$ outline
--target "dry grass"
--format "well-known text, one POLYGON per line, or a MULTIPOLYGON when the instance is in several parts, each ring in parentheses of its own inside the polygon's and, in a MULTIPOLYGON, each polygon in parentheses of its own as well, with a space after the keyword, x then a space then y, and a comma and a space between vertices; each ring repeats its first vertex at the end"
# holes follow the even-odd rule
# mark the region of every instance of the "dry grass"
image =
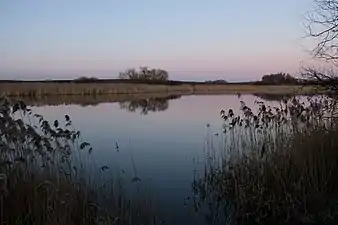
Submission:
POLYGON ((279 95, 284 94, 282 95, 293 94, 311 94, 316 93, 316 89, 311 86, 301 87, 303 86, 289 85, 245 85, 228 84, 224 85, 196 85, 194 89, 194 94, 210 94, 208 93, 215 94, 266 94, 279 95))
POLYGON ((27 96, 34 97, 38 96, 59 95, 95 95, 110 94, 114 95, 119 94, 135 94, 158 93, 174 92, 185 93, 192 93, 192 87, 185 85, 175 85, 175 86, 139 84, 107 83, 16 83, 6 84, 2 83, 0 86, 0 95, 9 96, 27 96))
POLYGON ((36 82, 32 83, 27 83, 0 83, 0 95, 9 96, 28 96, 32 97, 54 95, 88 95, 117 94, 138 94, 161 93, 172 93, 184 95, 199 94, 255 94, 259 93, 264 94, 311 94, 315 91, 313 87, 308 86, 303 88, 300 86, 281 86, 259 85, 247 85, 243 84, 239 85, 233 84, 226 84, 222 85, 216 84, 180 84, 174 85, 130 83, 47 83, 40 83, 36 82))

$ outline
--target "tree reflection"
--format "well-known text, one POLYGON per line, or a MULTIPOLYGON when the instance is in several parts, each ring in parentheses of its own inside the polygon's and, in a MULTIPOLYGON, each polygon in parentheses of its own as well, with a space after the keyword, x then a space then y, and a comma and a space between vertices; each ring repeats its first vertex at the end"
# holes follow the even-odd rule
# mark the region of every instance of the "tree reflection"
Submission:
POLYGON ((180 95, 170 95, 172 96, 162 97, 155 97, 144 99, 136 100, 121 102, 119 103, 121 109, 124 109, 130 112, 135 112, 139 110, 141 114, 146 115, 150 112, 154 112, 163 111, 167 110, 169 106, 169 100, 177 99, 181 97, 180 95))
POLYGON ((280 101, 278 102, 285 100, 290 100, 293 96, 294 98, 294 95, 288 94, 253 94, 257 97, 261 98, 262 100, 269 101, 280 101))

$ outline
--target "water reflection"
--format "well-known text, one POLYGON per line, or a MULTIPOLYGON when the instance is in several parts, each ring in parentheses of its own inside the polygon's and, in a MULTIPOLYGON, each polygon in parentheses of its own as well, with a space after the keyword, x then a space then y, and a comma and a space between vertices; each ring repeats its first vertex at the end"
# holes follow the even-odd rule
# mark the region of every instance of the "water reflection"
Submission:
MULTIPOLYGON (((140 110, 143 115, 149 112, 155 112, 167 110, 169 106, 169 100, 179 99, 183 95, 180 93, 149 93, 147 94, 119 94, 97 95, 57 95, 33 97, 29 97, 13 98, 15 100, 23 100, 27 105, 32 106, 48 106, 71 105, 76 105, 84 107, 91 106, 96 106, 103 103, 112 103, 116 102, 120 103, 120 109, 124 109, 131 112, 135 112, 140 110)), ((293 97, 293 95, 260 94, 253 95, 267 101, 278 101, 287 100, 293 97)), ((241 100, 242 95, 238 93, 237 98, 241 100)), ((230 96, 234 97, 234 95, 222 95, 231 97, 230 96)))
POLYGON ((287 100, 291 99, 294 95, 286 94, 281 95, 279 94, 255 94, 255 96, 261 98, 262 100, 269 101, 280 101, 287 100))
POLYGON ((103 103, 109 103, 120 102, 124 104, 127 102, 134 102, 130 104, 142 106, 145 100, 149 99, 151 101, 146 105, 156 105, 156 109, 157 108, 162 108, 154 102, 160 102, 164 106, 166 101, 173 99, 176 99, 180 97, 180 95, 165 93, 151 93, 149 94, 119 94, 97 95, 55 95, 47 96, 31 97, 13 98, 13 100, 23 100, 27 105, 32 106, 48 106, 71 105, 78 105, 83 107, 90 106, 96 106, 103 103), (134 103, 136 102, 141 102, 138 104, 134 103))
POLYGON ((133 112, 140 111, 141 114, 144 115, 148 114, 148 112, 153 112, 164 111, 168 109, 169 105, 169 100, 178 99, 182 96, 179 95, 174 95, 166 97, 159 98, 161 97, 157 97, 145 99, 136 100, 121 102, 119 104, 121 109, 124 109, 130 112, 133 112))
MULTIPOLYGON (((206 160, 213 156, 213 152, 206 152, 210 149, 214 149, 216 155, 220 155, 225 144, 222 129, 223 121, 220 117, 220 109, 224 108, 237 110, 241 106, 240 101, 244 101, 250 108, 255 109, 255 101, 259 99, 252 95, 207 95, 173 96, 166 93, 160 94, 124 95, 82 96, 72 96, 60 98, 48 98, 31 100, 31 103, 42 105, 44 107, 34 107, 34 112, 45 116, 45 118, 52 122, 56 119, 62 120, 65 114, 71 115, 75 127, 81 131, 81 136, 93 146, 93 156, 97 164, 110 166, 108 172, 121 175, 125 182, 124 191, 131 193, 140 186, 147 189, 156 203, 156 208, 167 218, 174 220, 176 224, 209 224, 196 215, 193 206, 203 208, 203 215, 209 221, 217 216, 217 208, 221 213, 224 208, 220 207, 213 209, 214 205, 210 205, 210 209, 204 206, 203 201, 196 199, 196 205, 191 205, 191 185, 195 178, 203 178, 206 160), (138 183, 132 183, 131 179, 136 176, 142 180, 138 183), (50 104, 60 104, 60 106, 44 106, 45 103, 50 104), (98 104, 92 107, 78 107, 83 105, 98 104), (136 113, 129 113, 128 109, 132 109, 136 113), (147 116, 143 116, 142 112, 148 112, 147 116), (119 151, 115 148, 118 143, 119 151)), ((216 204, 218 195, 212 197, 212 188, 205 196, 216 204)), ((220 213, 219 217, 221 222, 225 221, 220 213)), ((215 224, 213 220, 210 224, 215 224)))

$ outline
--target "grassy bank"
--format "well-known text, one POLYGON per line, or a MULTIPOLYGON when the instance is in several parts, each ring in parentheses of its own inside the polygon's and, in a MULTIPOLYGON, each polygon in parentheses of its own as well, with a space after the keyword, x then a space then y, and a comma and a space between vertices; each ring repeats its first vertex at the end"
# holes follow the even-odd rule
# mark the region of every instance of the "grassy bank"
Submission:
POLYGON ((34 97, 56 95, 98 95, 109 94, 113 95, 120 94, 139 94, 162 93, 171 93, 183 95, 200 94, 259 94, 309 94, 314 93, 315 89, 313 86, 308 86, 304 87, 298 86, 259 85, 247 84, 218 84, 186 83, 182 82, 171 84, 156 84, 134 83, 119 83, 90 83, 54 82, 0 82, 0 95, 9 96, 25 96, 34 97))
POLYGON ((327 118, 325 111, 329 109, 329 102, 325 101, 313 101, 308 106, 292 101, 278 109, 271 109, 262 104, 258 113, 254 114, 249 108, 243 105, 243 114, 238 118, 231 110, 222 112, 222 116, 225 121, 225 129, 228 134, 225 141, 226 145, 225 149, 226 153, 220 163, 211 164, 207 169, 204 177, 196 181, 194 185, 198 200, 197 204, 213 224, 324 224, 338 224, 338 182, 336 176, 338 172, 338 127, 337 120, 333 118, 327 118))

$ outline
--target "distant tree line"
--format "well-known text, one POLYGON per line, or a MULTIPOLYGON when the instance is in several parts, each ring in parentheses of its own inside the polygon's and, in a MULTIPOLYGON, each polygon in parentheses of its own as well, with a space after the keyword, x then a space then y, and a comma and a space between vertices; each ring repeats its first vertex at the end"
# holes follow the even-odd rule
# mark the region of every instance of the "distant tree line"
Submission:
MULTIPOLYGON (((212 80, 207 80, 203 82, 185 81, 175 81, 169 80, 169 76, 168 72, 162 69, 151 69, 147 67, 140 67, 140 70, 132 69, 128 69, 124 72, 120 72, 117 79, 99 79, 95 77, 85 77, 83 76, 72 81, 78 83, 106 83, 110 82, 115 83, 138 83, 161 84, 171 85, 190 84, 192 85, 197 84, 229 84, 226 80, 222 79, 212 80)), ((272 85, 318 85, 318 80, 297 79, 288 73, 280 72, 264 75, 259 81, 247 82, 238 82, 235 84, 272 85)), ((69 82, 69 81, 63 81, 65 82, 69 82)), ((62 81, 58 81, 59 82, 64 82, 62 81)))
POLYGON ((205 81, 205 83, 212 84, 225 84, 229 83, 225 80, 223 79, 219 79, 217 80, 209 80, 205 81))
POLYGON ((278 85, 283 84, 290 85, 295 84, 293 85, 299 84, 299 80, 291 75, 287 73, 280 72, 280 73, 271 74, 267 75, 264 75, 261 80, 261 81, 257 82, 261 84, 278 85))
POLYGON ((151 69, 147 67, 140 67, 139 71, 138 71, 135 69, 129 69, 123 72, 119 73, 118 79, 132 80, 151 81, 168 81, 169 77, 169 75, 167 71, 160 69, 151 69))
POLYGON ((73 82, 78 82, 82 83, 83 82, 88 82, 86 83, 91 82, 95 82, 99 80, 98 78, 94 77, 88 77, 82 76, 73 80, 75 81, 73 82))

